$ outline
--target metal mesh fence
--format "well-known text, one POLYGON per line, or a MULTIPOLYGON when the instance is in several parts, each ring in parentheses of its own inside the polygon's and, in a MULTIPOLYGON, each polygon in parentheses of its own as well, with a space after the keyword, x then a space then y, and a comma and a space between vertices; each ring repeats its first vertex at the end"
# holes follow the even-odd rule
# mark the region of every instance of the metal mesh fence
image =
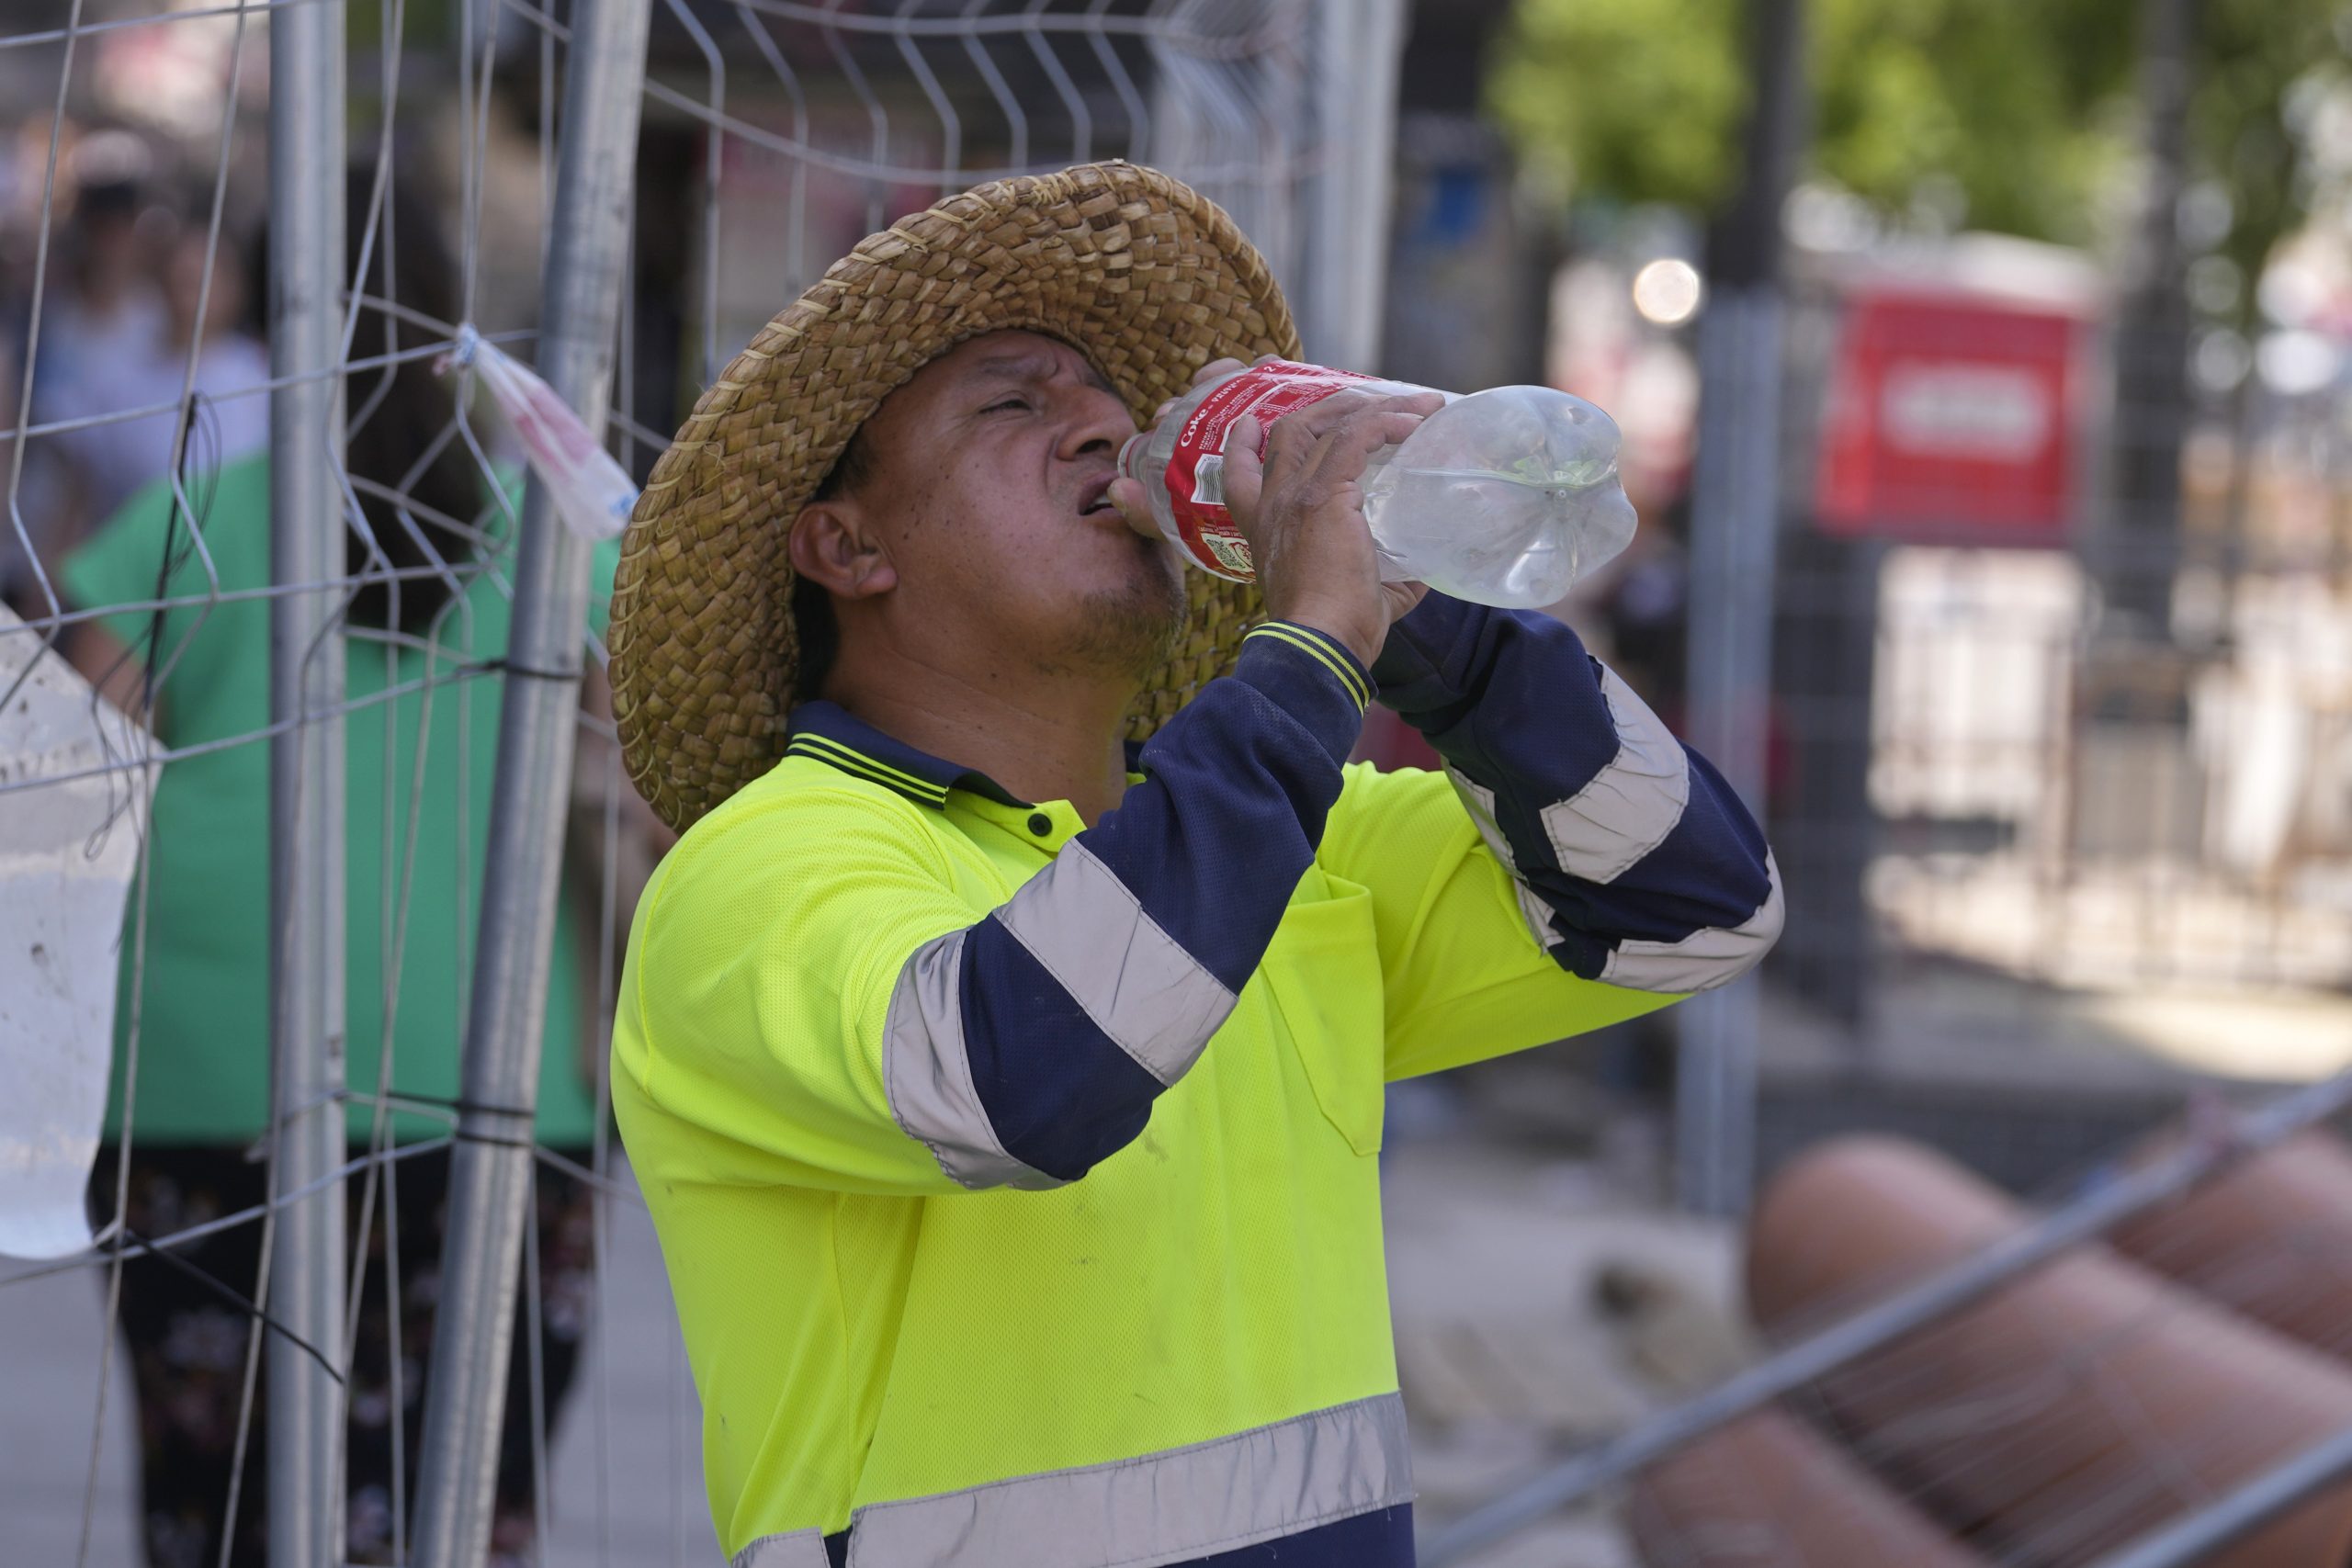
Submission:
MULTIPOLYGON (((1984 235, 1837 236, 1811 220, 1838 197, 1815 186, 1791 204, 1783 353, 1776 349, 1780 491, 1763 510, 1778 555, 1749 597, 1771 609, 1770 655, 1741 671, 1791 912, 1760 987, 1759 1080, 1736 1106, 1681 1107, 1684 1148, 1751 1123, 1762 1178, 1834 1134, 1891 1134, 1935 1147, 2064 1217, 2096 1202, 2194 1094, 2313 1079, 2343 1068, 2341 671, 2345 384, 2333 317, 2289 310, 2239 336, 2235 288, 2189 285, 2153 326, 2131 308, 2132 278, 2110 259, 1984 235)), ((2342 1274, 2326 1238, 2311 1224, 2233 1233, 2208 1216, 2131 1257, 2191 1292, 2155 1292, 2091 1333, 2060 1314, 2010 1316, 1983 1359, 1991 1312, 1941 1315, 1885 1354, 1802 1375, 1779 1410, 1851 1469, 1773 1491, 1801 1467, 1753 1429, 1668 1500, 1647 1466, 1631 1514, 1645 1562, 1743 1563, 1946 1559, 1826 1553, 1789 1522, 1849 1508, 1868 1491, 1966 1542, 1966 1562, 2098 1562, 2167 1515, 2199 1517, 2278 1436, 2262 1416, 2208 1406, 2209 1424, 2187 1432, 2147 1407, 2154 1364, 2219 1324, 2213 1303, 2253 1319, 2262 1287, 2324 1302, 2342 1274), (2112 1471, 2075 1472, 2086 1408, 2119 1422, 2112 1471), (2072 1503, 2039 1513, 2016 1506, 2042 1487, 2072 1503)), ((1589 614, 1631 680, 1663 712, 1693 705, 1699 639, 1661 610, 1698 615, 1696 527, 1660 506, 1645 512, 1650 554, 1589 614)), ((1639 368, 1606 379, 1630 424, 1669 376, 1724 401, 1708 350, 1652 323, 1612 339, 1589 316, 1635 313, 1645 251, 1626 255, 1601 311, 1573 270, 1554 321, 1588 365, 1615 353, 1639 368)), ((1855 1289, 1824 1317, 1770 1325, 1802 1348, 1805 1331, 1871 1313, 1918 1272, 1855 1289)), ((1744 1371, 1634 1431, 1652 1440, 1745 1379, 1744 1371)), ((2301 1334, 2314 1381, 2339 1376, 2334 1332, 2301 1334)), ((2290 246, 2264 298, 2313 287, 2290 246)), ((2219 1536, 2129 1562, 2199 1562, 2219 1536)), ((1592 1483, 1613 1443, 1555 1472, 1592 1483)), ((1815 1249, 1834 1250, 1841 1214, 1824 1203, 1815 1249)), ((2034 1282, 2008 1298, 2049 1306, 2034 1282)))
MULTIPOLYGON (((2031 397, 1978 401, 2031 428, 1945 431, 1946 448, 1999 456, 2003 444, 2064 432, 2063 468, 2047 477, 2064 513, 2037 520, 2030 502, 1962 462, 1909 481, 1897 520, 1837 518, 1842 459, 1833 426, 1856 417, 1838 401, 1884 391, 1858 382, 1851 347, 1870 304, 1849 280, 1813 276, 1799 289, 1792 344, 1774 713, 1782 855, 1813 865, 1814 915, 1781 954, 1797 989, 1846 1025, 1890 1015, 1922 971, 1958 963, 2046 987, 2114 990, 2140 984, 2251 993, 2340 987, 2347 959, 2336 894, 2343 861, 2338 619, 2346 453, 2341 388, 2258 370, 2234 332, 2215 325, 2147 343, 2145 332, 2103 324, 2114 280, 2074 254, 1987 246, 1983 266, 2020 299, 1984 289, 2016 334, 2073 333, 2067 347, 1982 342, 1986 313, 1967 353, 2068 369, 2031 397), (2181 477, 2165 507, 2129 492, 2130 468, 2159 444, 2181 477), (1842 964, 1832 955, 1860 949, 1873 961, 1842 964)), ((1905 286, 1962 297, 1951 280, 1922 272, 1905 286)), ((2293 1076, 2256 1063, 2245 1076, 2293 1076)))
MULTIPOLYGON (((435 1307, 449 1308, 467 1172, 455 1145, 511 1111, 468 1101, 458 1058, 502 898, 500 835, 501 710, 538 674, 519 654, 541 583, 520 450, 458 348, 472 334, 563 380, 548 284, 571 257, 562 156, 582 94, 574 30, 612 25, 606 0, 26 1, 0 21, 0 381, 7 522, 0 531, 0 689, 12 698, 81 671, 80 728, 103 749, 69 768, 0 773, 0 814, 29 814, 95 779, 116 798, 58 852, 127 838, 138 850, 121 942, 92 962, 119 997, 119 1071, 91 1202, 96 1250, 0 1272, 0 1311, 77 1346, 74 1363, 7 1368, 18 1431, 53 1438, 9 1460, 31 1562, 202 1563, 270 1562, 417 1562, 441 1549, 415 1538, 435 1307), (309 1419, 318 1451, 276 1437, 309 1419)), ((1193 181, 1240 218, 1299 300, 1309 343, 1342 361, 1371 357, 1387 147, 1385 79, 1355 74, 1396 14, 1324 0, 662 0, 620 87, 639 106, 617 319, 585 330, 610 362, 610 442, 640 477, 695 395, 763 321, 865 232, 978 178, 1104 156, 1147 159, 1193 181)), ((707 1561, 691 1388, 647 1224, 610 1132, 604 1050, 627 918, 662 840, 620 773, 600 671, 608 546, 589 561, 588 615, 560 636, 582 673, 570 763, 527 814, 562 819, 526 1229, 503 1436, 471 1450, 498 1562, 707 1561)))
POLYGON ((1665 1403, 1437 1529, 1424 1560, 1490 1567, 1544 1560, 1532 1526, 1570 1505, 1618 1522, 1642 1564, 1809 1564, 1857 1561, 2142 1568, 2201 1562, 2324 1561, 2352 1463, 2352 1382, 2341 1367, 2347 1234, 2325 1192, 2352 1166, 2338 1136, 2352 1078, 2342 1074, 2233 1113, 2212 1099, 2154 1134, 2114 1123, 2099 1130, 2107 1158, 2034 1183, 2038 1209, 2021 1207, 1890 1129, 1825 1152, 1765 1201, 1742 1271, 1748 1325, 1727 1333, 1690 1288, 1636 1269, 1606 1284, 1634 1359, 1652 1374, 1665 1403))

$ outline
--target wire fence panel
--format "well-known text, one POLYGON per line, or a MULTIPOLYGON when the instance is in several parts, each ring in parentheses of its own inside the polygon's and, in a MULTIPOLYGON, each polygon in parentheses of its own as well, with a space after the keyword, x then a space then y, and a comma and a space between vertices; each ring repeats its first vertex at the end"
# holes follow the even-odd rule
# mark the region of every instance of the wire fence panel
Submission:
POLYGON ((93 744, 43 773, 0 765, 0 816, 21 821, 40 793, 158 780, 152 814, 118 809, 60 852, 136 852, 119 942, 88 965, 114 1000, 114 1070, 90 1193, 93 1250, 0 1266, 13 1560, 170 1564, 449 1561, 605 1564, 710 1561, 695 1399, 650 1227, 611 1132, 604 1060, 623 936, 663 840, 620 772, 601 671, 613 547, 560 546, 586 565, 537 555, 521 447, 459 346, 478 334, 586 400, 607 380, 612 449, 640 478, 697 392, 762 323, 868 231, 979 178, 1115 156, 1167 166, 1235 211, 1291 290, 1311 353, 1360 364, 1374 355, 1400 4, 1320 0, 655 0, 626 169, 608 377, 594 370, 603 331, 560 348, 562 162, 581 130, 571 63, 591 0, 21 0, 0 23, 0 593, 8 694, 36 662, 82 705, 93 744), (468 1035, 540 1058, 487 1099, 468 1035), (426 1412, 431 1374, 462 1353, 461 1410, 426 1412), (469 1160, 504 1170, 503 1201, 473 1201, 469 1160), (317 1048, 287 1066, 273 1101, 272 1031, 317 1048), (532 865, 495 847, 535 833, 560 852, 532 865), (273 862, 307 892, 274 906, 273 862))

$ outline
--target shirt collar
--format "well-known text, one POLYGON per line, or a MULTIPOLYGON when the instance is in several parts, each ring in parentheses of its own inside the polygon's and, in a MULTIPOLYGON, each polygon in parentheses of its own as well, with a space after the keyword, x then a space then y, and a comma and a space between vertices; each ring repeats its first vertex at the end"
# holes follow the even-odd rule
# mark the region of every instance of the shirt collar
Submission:
POLYGON ((950 789, 962 789, 1008 807, 1026 808, 1031 803, 1018 799, 983 773, 937 757, 888 737, 831 702, 814 700, 792 710, 786 755, 805 757, 887 787, 920 805, 944 810, 950 789))
MULTIPOLYGON (((896 740, 829 701, 812 700, 792 710, 786 755, 806 757, 888 787, 920 805, 944 811, 949 791, 959 788, 1006 807, 1027 810, 1034 804, 1015 796, 985 774, 896 740)), ((1125 747, 1131 779, 1140 776, 1142 742, 1129 740, 1125 747)))

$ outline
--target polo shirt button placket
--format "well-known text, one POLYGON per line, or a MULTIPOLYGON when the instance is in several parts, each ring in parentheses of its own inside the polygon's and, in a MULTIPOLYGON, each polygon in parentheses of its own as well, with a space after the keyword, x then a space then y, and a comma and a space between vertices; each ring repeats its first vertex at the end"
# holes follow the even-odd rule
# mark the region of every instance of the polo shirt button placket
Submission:
POLYGON ((1048 837, 1052 829, 1052 820, 1045 812, 1032 812, 1027 820, 1027 826, 1032 834, 1041 838, 1048 837))

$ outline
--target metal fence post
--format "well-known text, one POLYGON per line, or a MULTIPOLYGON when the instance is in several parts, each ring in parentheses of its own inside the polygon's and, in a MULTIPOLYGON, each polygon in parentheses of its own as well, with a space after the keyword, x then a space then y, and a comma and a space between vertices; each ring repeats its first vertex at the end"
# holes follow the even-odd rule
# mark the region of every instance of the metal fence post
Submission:
MULTIPOLYGON (((464 1102, 452 1164, 440 1298, 427 1394, 412 1561, 421 1568, 475 1568, 487 1551, 516 1299, 516 1269, 532 1180, 531 1138, 565 818, 548 803, 567 798, 573 756, 591 547, 560 523, 541 481, 531 479, 516 548, 514 604, 463 1074, 464 1102)), ((602 429, 608 408, 616 323, 623 292, 650 0, 579 0, 573 10, 539 347, 538 369, 592 431, 602 429)))
POLYGON ((267 1529, 275 1568, 337 1568, 343 1558, 341 1389, 330 1371, 288 1336, 323 1348, 342 1342, 344 1312, 345 1201, 342 1182, 321 1180, 343 1163, 345 1140, 345 655, 339 626, 345 524, 339 482, 344 420, 340 333, 344 260, 345 14, 339 3, 275 8, 270 17, 272 82, 269 98, 270 346, 273 377, 287 379, 271 394, 271 574, 277 585, 310 587, 272 599, 271 615, 271 756, 272 1192, 303 1192, 276 1213, 269 1251, 268 1308, 288 1332, 267 1337, 267 1529))
MULTIPOLYGON (((1688 703, 1690 737, 1761 819, 1764 813, 1777 536, 1780 525, 1781 389, 1782 378, 1781 209, 1794 170, 1803 118, 1802 0, 1761 0, 1753 8, 1752 70, 1757 87, 1745 184, 1709 245, 1713 296, 1701 322, 1702 422, 1691 509, 1688 703)), ((1684 1205, 1702 1213, 1733 1216, 1746 1212, 1753 1176, 1760 1025, 1757 980, 1752 977, 1690 1000, 1679 1009, 1677 1123, 1678 1188, 1684 1205)))
MULTIPOLYGON (((1779 481, 1781 302, 1776 283, 1717 294, 1709 303, 1700 336, 1704 423, 1691 508, 1689 689, 1689 736, 1761 819, 1764 814, 1779 481)), ((1752 976, 1687 1000, 1677 1011, 1678 1043, 1675 1159, 1679 1199, 1693 1212, 1728 1217, 1746 1213, 1753 1177, 1759 1021, 1757 980, 1752 976)))
POLYGON ((1389 261, 1392 171, 1398 77, 1408 22, 1403 0, 1360 0, 1349 6, 1323 4, 1315 12, 1310 81, 1313 133, 1322 165, 1311 183, 1311 220, 1305 236, 1306 264, 1294 301, 1307 355, 1339 366, 1371 370, 1379 360, 1383 298, 1389 261))

